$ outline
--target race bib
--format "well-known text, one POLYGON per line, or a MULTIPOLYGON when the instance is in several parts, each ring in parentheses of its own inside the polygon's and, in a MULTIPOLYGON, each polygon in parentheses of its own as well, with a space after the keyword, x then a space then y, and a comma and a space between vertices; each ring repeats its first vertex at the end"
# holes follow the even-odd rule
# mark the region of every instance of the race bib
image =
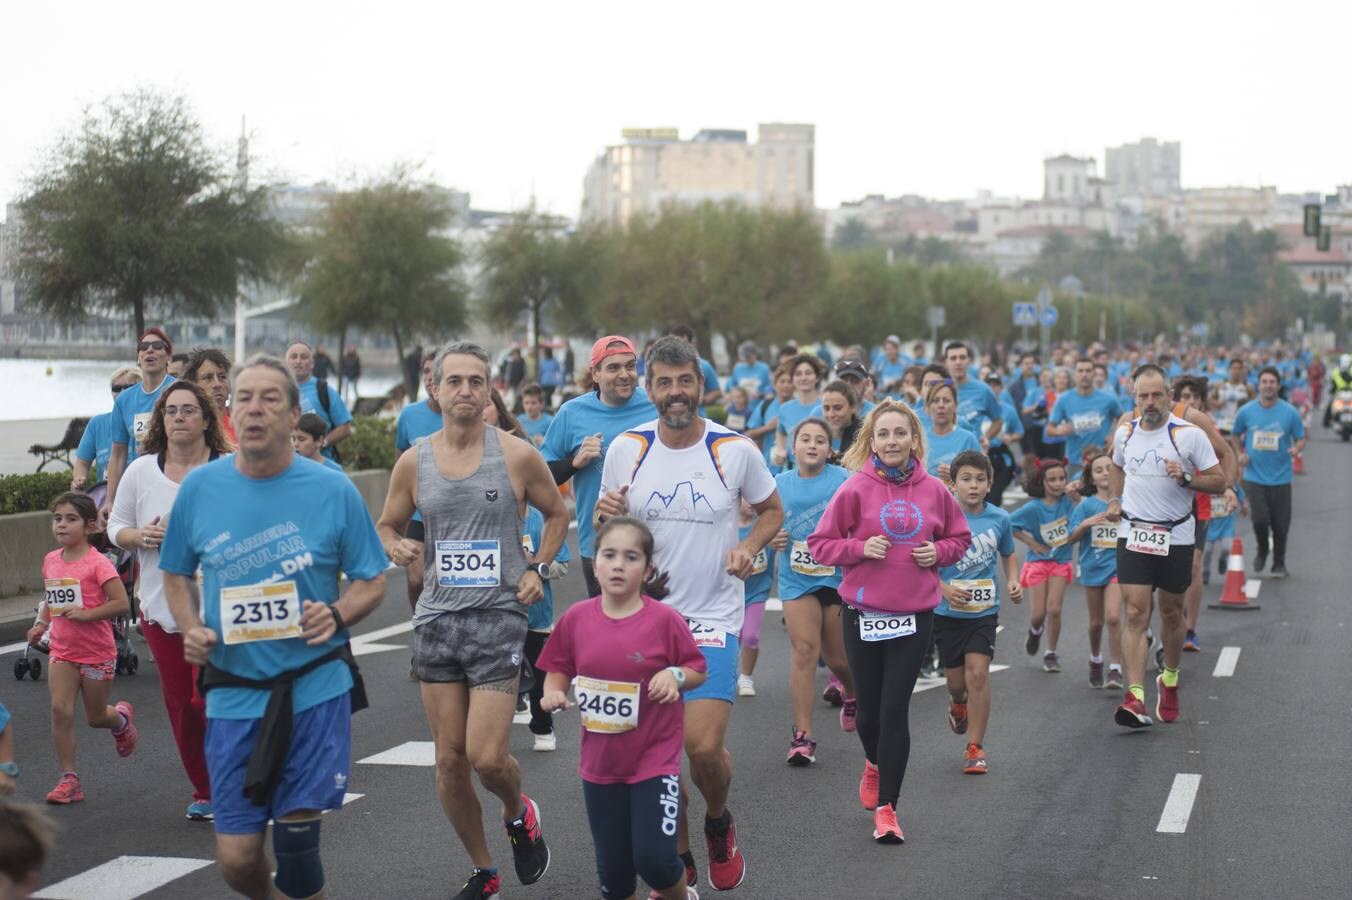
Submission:
POLYGON ((1255 431, 1253 434, 1252 445, 1253 449, 1259 451, 1278 451, 1281 433, 1274 431, 1255 431))
POLYGON ((968 600, 950 601, 949 605, 954 611, 969 612, 980 612, 991 608, 996 603, 996 587, 993 579, 956 579, 950 582, 950 586, 969 592, 971 596, 968 600))
POLYGON ((1096 432, 1101 428, 1102 422, 1102 416, 1097 412, 1089 412, 1076 415, 1071 420, 1076 434, 1081 435, 1090 434, 1096 432))
POLYGON ((1040 526, 1040 534, 1045 545, 1054 548, 1059 547, 1066 543, 1068 535, 1068 525, 1066 517, 1062 517, 1040 526))
POLYGON ((63 615, 70 610, 83 607, 82 588, 78 579, 68 577, 44 579, 44 598, 50 614, 54 616, 63 615))
POLYGON ((758 575, 764 573, 768 567, 768 555, 763 547, 756 555, 753 560, 752 575, 758 575))
POLYGON ((441 587, 466 588, 496 587, 500 585, 501 552, 499 542, 495 540, 480 540, 476 541, 435 541, 435 560, 437 583, 441 587))
POLYGON ((138 446, 144 440, 153 416, 153 412, 147 412, 143 413, 138 413, 133 416, 133 439, 138 446))
POLYGON ((260 641, 293 638, 301 636, 301 602, 295 581, 284 581, 262 584, 222 588, 220 594, 220 623, 224 644, 229 645, 260 641))
POLYGON ((583 728, 589 732, 601 734, 618 734, 636 729, 638 724, 640 687, 639 683, 608 681, 578 676, 573 684, 583 728))
POLYGON ((1126 546, 1127 551, 1159 556, 1168 556, 1170 545, 1171 529, 1165 526, 1133 523, 1128 523, 1128 535, 1126 546))
POLYGON ((1236 417, 1232 415, 1218 417, 1216 423, 1219 430, 1228 432, 1233 430, 1236 417))
POLYGON ((1224 494, 1213 495, 1211 501, 1211 514, 1213 519, 1227 517, 1232 511, 1224 494))
POLYGON ((870 642, 884 641, 915 634, 916 629, 914 616, 909 614, 879 614, 859 613, 859 628, 861 641, 870 642))
POLYGON ((1117 545, 1117 539, 1119 527, 1116 523, 1100 523, 1091 527, 1091 546, 1095 549, 1115 549, 1117 545))
POLYGON ((794 541, 790 550, 790 568, 794 573, 809 577, 822 577, 831 576, 836 573, 835 567, 822 565, 816 562, 812 556, 807 541, 794 541))
POLYGON ((727 428, 737 431, 743 431, 746 425, 747 417, 743 414, 732 414, 730 413, 726 415, 725 424, 727 428))
POLYGON ((721 630, 687 619, 692 638, 697 647, 726 648, 726 633, 721 630))
POLYGON ((755 399, 760 393, 760 379, 751 377, 740 379, 738 383, 740 387, 747 392, 749 398, 755 399))

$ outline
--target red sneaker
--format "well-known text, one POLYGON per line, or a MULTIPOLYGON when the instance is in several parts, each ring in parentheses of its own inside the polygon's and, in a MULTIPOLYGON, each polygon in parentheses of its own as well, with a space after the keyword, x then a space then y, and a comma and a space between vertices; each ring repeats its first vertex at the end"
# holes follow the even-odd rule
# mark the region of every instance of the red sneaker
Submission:
POLYGON ((706 819, 704 828, 709 861, 708 879, 714 889, 720 891, 732 890, 741 884, 746 874, 746 862, 737 845, 735 824, 730 810, 726 810, 723 822, 706 819))
POLYGON ((1163 683, 1162 676, 1158 676, 1156 681, 1158 693, 1156 708, 1156 716, 1162 723, 1173 723, 1179 718, 1179 709, 1178 686, 1168 687, 1163 683))
POLYGON ((988 762, 983 748, 970 742, 965 749, 963 774, 979 775, 988 773, 988 762))
POLYGON ((116 750, 119 756, 124 757, 130 756, 136 748, 139 739, 138 732, 134 723, 132 706, 130 702, 124 700, 117 703, 113 708, 126 719, 126 725, 121 732, 113 732, 116 750))
POLYGON ((68 772, 63 774, 57 784, 46 796, 46 803, 63 805, 83 801, 85 797, 79 778, 75 773, 68 772))
POLYGON ((877 767, 866 760, 863 774, 859 784, 859 798, 864 809, 869 810, 875 810, 878 804, 879 784, 879 771, 877 767))
POLYGON ((1124 702, 1118 707, 1115 713, 1115 722, 1122 726, 1132 728, 1140 728, 1153 725, 1153 721, 1147 713, 1143 702, 1135 697, 1129 690, 1125 696, 1124 702))
POLYGON ((878 807, 875 811, 873 837, 876 842, 884 844, 899 844, 904 843, 904 835, 899 825, 894 808, 890 805, 885 804, 878 807))
POLYGON ((965 734, 968 726, 967 715, 967 708, 965 703, 958 703, 950 701, 948 720, 951 730, 956 734, 965 734))

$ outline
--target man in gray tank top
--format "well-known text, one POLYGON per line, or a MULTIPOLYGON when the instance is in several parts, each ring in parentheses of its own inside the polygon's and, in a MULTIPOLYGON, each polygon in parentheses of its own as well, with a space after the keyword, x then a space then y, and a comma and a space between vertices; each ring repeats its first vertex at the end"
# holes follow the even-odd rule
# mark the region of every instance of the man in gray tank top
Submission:
POLYGON ((425 561, 423 590, 414 610, 413 666, 436 747, 437 790, 474 867, 460 900, 495 895, 500 883, 483 831, 482 811, 469 774, 477 771, 482 785, 503 801, 503 819, 512 844, 516 872, 523 885, 538 881, 548 867, 549 853, 541 835, 538 805, 521 792, 520 768, 507 749, 527 628, 527 606, 542 598, 543 580, 568 530, 568 513, 544 459, 531 444, 484 424, 483 412, 491 402, 488 353, 476 345, 462 342, 443 347, 435 361, 434 372, 444 429, 420 440, 395 464, 385 505, 377 529, 391 562, 408 566, 422 550, 425 561), (527 563, 521 537, 527 502, 542 511, 545 522, 535 564, 527 563), (425 544, 402 537, 415 508, 423 515, 425 544))

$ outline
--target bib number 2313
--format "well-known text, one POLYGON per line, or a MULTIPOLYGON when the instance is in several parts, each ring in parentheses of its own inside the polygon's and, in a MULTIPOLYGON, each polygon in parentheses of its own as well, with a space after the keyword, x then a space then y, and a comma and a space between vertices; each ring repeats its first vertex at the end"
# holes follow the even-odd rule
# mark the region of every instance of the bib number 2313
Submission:
POLYGON ((915 634, 916 630, 914 615, 861 614, 859 618, 860 639, 866 642, 884 641, 915 634))
POLYGON ((224 643, 228 645, 258 641, 292 638, 301 636, 301 603, 295 581, 283 581, 263 584, 222 588, 220 592, 220 620, 224 643))
POLYGON ((500 583, 501 554, 499 542, 495 540, 474 541, 437 541, 435 545, 435 557, 437 582, 439 586, 456 588, 469 587, 497 587, 500 583))

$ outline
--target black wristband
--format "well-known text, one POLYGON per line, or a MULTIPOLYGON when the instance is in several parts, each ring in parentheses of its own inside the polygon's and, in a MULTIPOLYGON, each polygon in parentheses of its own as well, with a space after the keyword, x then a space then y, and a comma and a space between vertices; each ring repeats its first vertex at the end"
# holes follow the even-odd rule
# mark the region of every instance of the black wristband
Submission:
POLYGON ((336 607, 336 605, 330 605, 329 609, 335 625, 335 633, 340 632, 345 629, 345 624, 343 619, 336 607))

